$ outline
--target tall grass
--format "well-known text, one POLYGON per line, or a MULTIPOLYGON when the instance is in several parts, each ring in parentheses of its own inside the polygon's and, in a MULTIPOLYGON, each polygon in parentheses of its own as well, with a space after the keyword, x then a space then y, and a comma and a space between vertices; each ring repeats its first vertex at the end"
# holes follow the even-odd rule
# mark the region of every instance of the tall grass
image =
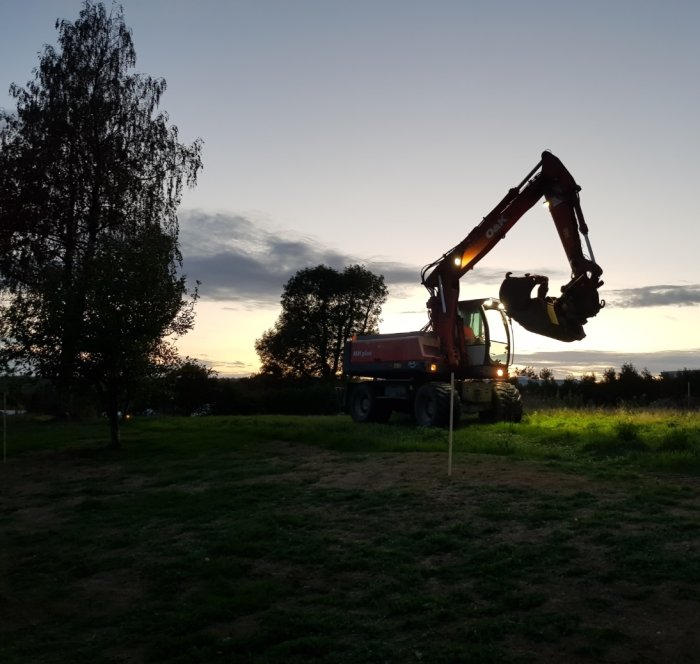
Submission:
POLYGON ((617 468, 644 469, 651 471, 679 471, 696 474, 700 472, 700 412, 660 410, 571 410, 562 410, 536 412, 527 417, 520 434, 525 440, 522 446, 524 455, 531 458, 543 453, 549 458, 575 460, 582 464, 607 465, 615 464, 617 468))
MULTIPOLYGON (((505 456, 594 469, 664 471, 700 473, 700 413, 679 411, 562 409, 537 411, 526 415, 522 423, 483 424, 466 418, 454 433, 455 453, 474 453, 505 456)), ((276 441, 310 444, 323 448, 355 453, 445 451, 448 433, 442 429, 416 427, 410 418, 395 414, 388 424, 356 425, 348 416, 231 416, 192 418, 138 418, 125 423, 123 430, 124 444, 131 447, 147 446, 150 454, 158 449, 167 449, 169 454, 209 456, 225 452, 233 445, 253 445, 257 442, 276 441)), ((21 454, 32 450, 68 447, 76 450, 97 448, 107 439, 104 422, 76 423, 47 423, 19 419, 9 421, 8 455, 21 454)))

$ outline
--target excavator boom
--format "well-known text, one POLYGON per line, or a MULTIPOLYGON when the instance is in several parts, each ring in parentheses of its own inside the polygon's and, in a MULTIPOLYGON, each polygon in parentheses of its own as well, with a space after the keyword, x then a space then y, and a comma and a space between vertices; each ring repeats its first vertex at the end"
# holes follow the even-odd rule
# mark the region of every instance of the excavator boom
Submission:
POLYGON ((572 276, 557 298, 547 296, 548 278, 540 275, 511 276, 509 272, 501 287, 499 296, 509 316, 530 331, 564 341, 581 340, 585 335, 582 326, 604 306, 598 295, 602 270, 595 262, 579 200, 580 187, 558 158, 546 150, 539 162, 516 187, 510 189, 506 195, 462 241, 439 259, 422 269, 422 282, 431 294, 428 303, 432 328, 439 335, 451 367, 460 364, 459 342, 455 337, 460 278, 475 266, 541 198, 545 199, 569 262, 572 276), (584 255, 580 237, 585 240, 589 256, 584 255), (536 297, 530 296, 535 286, 539 287, 536 297))

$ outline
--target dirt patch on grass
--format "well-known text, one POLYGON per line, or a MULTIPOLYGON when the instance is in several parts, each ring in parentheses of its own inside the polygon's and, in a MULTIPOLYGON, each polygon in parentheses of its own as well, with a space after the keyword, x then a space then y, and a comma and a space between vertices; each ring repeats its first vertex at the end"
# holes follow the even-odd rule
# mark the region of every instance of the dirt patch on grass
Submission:
MULTIPOLYGON (((551 624, 534 621, 525 638, 520 634, 506 639, 516 660, 539 662, 581 662, 638 663, 696 662, 700 644, 697 619, 700 595, 693 579, 662 579, 653 572, 654 560, 649 560, 638 576, 619 578, 614 568, 627 565, 624 559, 611 560, 601 542, 616 532, 629 532, 632 537, 642 537, 647 526, 640 517, 629 523, 587 524, 588 518, 603 519, 608 505, 613 513, 625 499, 639 488, 624 482, 594 478, 553 469, 537 463, 477 454, 464 454, 454 457, 450 477, 446 453, 387 453, 347 455, 303 445, 282 443, 274 449, 273 459, 285 461, 292 457, 298 460, 297 468, 283 475, 289 480, 302 480, 314 486, 352 491, 406 491, 426 497, 422 519, 478 521, 485 535, 494 546, 513 547, 546 541, 567 528, 567 546, 576 550, 576 560, 550 569, 547 578, 522 579, 522 591, 542 595, 543 614, 551 616, 551 624), (572 511, 571 518, 544 515, 539 522, 519 523, 518 510, 525 513, 559 499, 582 497, 581 505, 572 511), (491 526, 484 502, 498 503, 501 495, 506 516, 497 515, 491 526), (558 616, 570 618, 573 624, 557 623, 558 616)), ((694 489, 680 506, 668 504, 668 512, 700 516, 700 499, 694 490, 698 478, 676 475, 666 478, 645 480, 652 488, 659 483, 694 489)), ((450 564, 458 553, 452 552, 425 558, 425 566, 439 568, 450 564)), ((466 593, 474 584, 474 579, 455 578, 439 582, 454 590, 463 585, 466 593)), ((683 543, 688 556, 698 556, 698 539, 683 543)), ((309 589, 326 582, 312 578, 296 581, 309 589)), ((382 529, 382 520, 366 519, 366 529, 382 529)), ((386 514, 383 520, 406 519, 406 514, 386 514)), ((358 575, 356 585, 372 583, 372 579, 358 575)), ((266 572, 286 575, 282 569, 266 572)))
POLYGON ((281 442, 271 450, 270 460, 287 461, 294 458, 298 464, 287 476, 307 479, 316 478, 320 485, 340 488, 369 490, 400 489, 449 491, 450 486, 499 486, 559 492, 587 491, 604 486, 606 491, 612 491, 611 485, 592 478, 547 468, 541 464, 482 454, 458 454, 453 457, 452 472, 448 476, 448 458, 446 453, 390 453, 344 454, 311 446, 281 442))

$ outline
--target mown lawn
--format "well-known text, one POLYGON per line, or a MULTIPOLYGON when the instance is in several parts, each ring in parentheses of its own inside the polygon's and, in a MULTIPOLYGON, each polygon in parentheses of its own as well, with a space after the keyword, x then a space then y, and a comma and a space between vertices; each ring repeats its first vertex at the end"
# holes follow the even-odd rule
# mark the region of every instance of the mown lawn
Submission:
POLYGON ((455 433, 452 477, 447 476, 447 432, 416 429, 398 418, 387 425, 357 426, 344 417, 255 417, 143 419, 125 425, 123 449, 115 453, 104 448, 105 423, 74 425, 9 420, 7 434, 7 462, 1 466, 0 662, 18 662, 693 662, 697 661, 700 588, 700 417, 695 414, 551 411, 532 414, 521 425, 467 423, 455 433))

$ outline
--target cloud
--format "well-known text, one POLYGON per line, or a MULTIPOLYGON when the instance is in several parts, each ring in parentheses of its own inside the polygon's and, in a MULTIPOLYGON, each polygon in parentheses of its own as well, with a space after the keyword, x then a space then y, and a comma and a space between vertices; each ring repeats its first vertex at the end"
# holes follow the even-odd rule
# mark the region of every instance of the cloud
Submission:
POLYGON ((184 270, 190 279, 201 281, 200 293, 203 298, 218 300, 238 300, 255 303, 278 301, 284 284, 295 272, 302 268, 322 263, 337 268, 343 264, 342 257, 336 252, 323 249, 307 238, 284 238, 258 227, 244 217, 232 215, 190 212, 184 214, 181 220, 181 242, 184 259, 184 270))
POLYGON ((700 303, 700 285, 696 284, 688 285, 659 285, 608 291, 612 296, 608 304, 623 308, 639 308, 661 306, 693 306, 700 303))
POLYGON ((215 369, 219 375, 226 376, 230 375, 235 376, 245 376, 249 375, 257 370, 257 365, 252 365, 248 363, 240 361, 217 360, 213 359, 205 358, 200 360, 204 364, 209 368, 215 369))
POLYGON ((299 270, 321 264, 340 270, 351 264, 361 263, 376 274, 382 274, 393 295, 398 295, 402 289, 419 281, 419 269, 396 262, 362 258, 345 254, 324 246, 312 238, 289 231, 273 232, 265 229, 242 216, 198 211, 185 211, 180 217, 180 237, 183 256, 184 271, 191 283, 201 281, 200 294, 204 299, 241 301, 253 305, 278 303, 284 284, 299 270))
MULTIPOLYGON (((185 272, 191 284, 196 280, 201 281, 200 294, 203 299, 237 301, 255 306, 278 304, 284 285, 298 270, 322 264, 340 270, 351 264, 361 264, 376 274, 383 274, 392 298, 408 297, 420 283, 421 265, 412 265, 385 260, 380 257, 353 256, 322 245, 316 239, 287 230, 273 232, 240 215, 197 211, 183 211, 180 216, 180 237, 185 272)), ((487 286, 499 285, 508 270, 496 268, 479 269, 465 277, 463 284, 487 286)))
MULTIPOLYGON (((518 352, 514 360, 514 367, 532 366, 536 371, 546 368, 551 370, 556 378, 577 377, 594 374, 600 381, 606 370, 612 368, 618 373, 624 364, 631 364, 640 372, 645 369, 656 376, 665 371, 700 370, 700 348, 696 349, 630 353, 626 352, 589 350, 583 351, 544 351, 527 354, 518 352)), ((259 370, 258 365, 240 361, 218 360, 204 356, 197 359, 205 365, 216 370, 221 377, 243 377, 252 375, 259 370)))
MULTIPOLYGON (((420 266, 385 260, 380 257, 353 256, 323 245, 315 239, 289 230, 271 231, 240 215, 197 211, 183 211, 180 221, 180 235, 185 271, 191 283, 201 281, 200 294, 204 299, 235 301, 254 306, 278 304, 285 283, 299 270, 321 264, 340 270, 351 264, 362 264, 373 272, 384 276, 392 298, 408 297, 420 283, 420 266)), ((622 308, 640 308, 671 305, 690 306, 700 304, 700 284, 676 285, 661 284, 628 289, 609 290, 603 293, 609 305, 622 308)), ((508 270, 500 268, 479 268, 462 278, 462 291, 478 285, 491 291, 500 284, 508 270)), ((564 272, 550 272, 552 294, 556 289, 556 282, 568 280, 564 272)))
POLYGON ((687 369, 700 369, 700 348, 696 349, 630 353, 614 351, 545 351, 528 354, 518 353, 514 359, 514 364, 519 367, 532 366, 537 370, 544 368, 552 369, 556 377, 564 378, 568 375, 579 375, 595 373, 597 377, 601 378, 605 370, 612 367, 617 371, 625 364, 631 364, 639 371, 647 368, 654 376, 664 371, 671 371, 687 369))

